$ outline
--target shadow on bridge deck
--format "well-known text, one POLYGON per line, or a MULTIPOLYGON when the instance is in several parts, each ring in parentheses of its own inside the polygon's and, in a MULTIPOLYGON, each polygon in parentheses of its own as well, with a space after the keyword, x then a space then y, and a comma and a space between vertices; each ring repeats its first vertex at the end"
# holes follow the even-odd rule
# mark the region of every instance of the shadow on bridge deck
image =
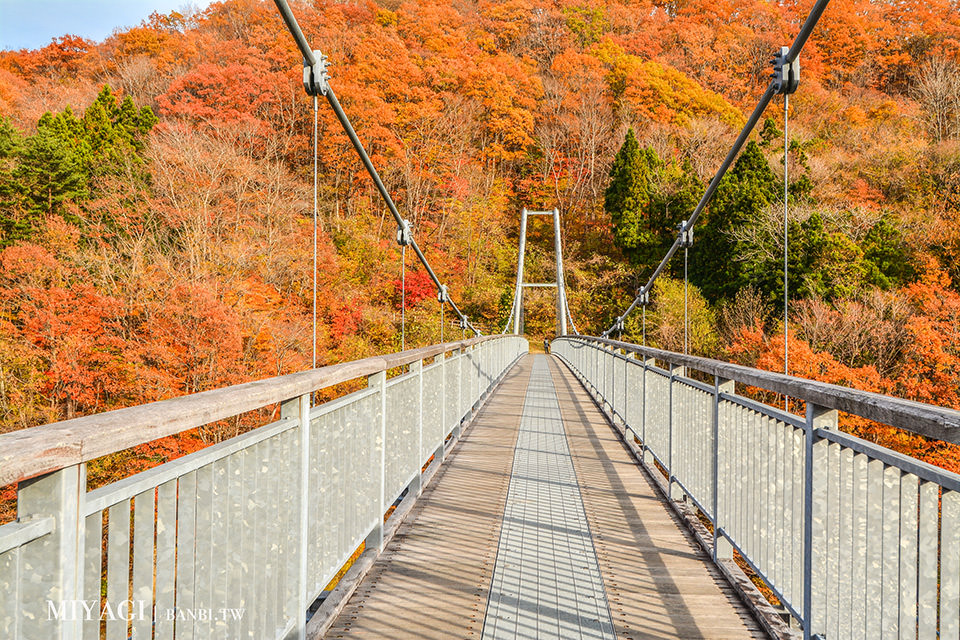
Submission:
MULTIPOLYGON (((326 638, 606 638, 611 626, 617 638, 737 638, 766 637, 733 592, 663 503, 657 491, 572 374, 553 357, 527 355, 509 373, 401 525, 399 530, 327 632, 326 638), (529 489, 511 491, 511 475, 514 483, 529 482, 530 465, 514 454, 518 441, 542 443, 541 425, 555 419, 541 410, 558 407, 566 435, 563 453, 537 451, 576 469, 574 494, 565 494, 567 504, 582 496, 583 507, 560 509, 573 522, 556 527, 557 504, 530 498, 529 489), (540 567, 525 548, 523 561, 508 554, 509 540, 548 528, 555 530, 537 538, 547 557, 540 567), (572 550, 566 565, 576 574, 566 586, 564 574, 560 548, 572 550), (592 590, 586 565, 598 566, 603 583, 592 590), (523 523, 503 516, 522 503, 523 523), (597 598, 588 620, 582 600, 597 598), (524 441, 524 429, 532 429, 540 439, 524 441), (585 537, 586 546, 577 553, 576 536, 585 537), (546 578, 559 576, 551 587, 546 578), (558 527, 563 535, 554 539, 558 527)), ((550 479, 533 480, 541 486, 557 482, 556 470, 550 469, 550 479)))
POLYGON ((590 524, 618 637, 623 638, 721 638, 766 637, 733 590, 662 499, 647 475, 636 463, 622 442, 577 380, 562 363, 552 357, 551 369, 588 519, 590 524))

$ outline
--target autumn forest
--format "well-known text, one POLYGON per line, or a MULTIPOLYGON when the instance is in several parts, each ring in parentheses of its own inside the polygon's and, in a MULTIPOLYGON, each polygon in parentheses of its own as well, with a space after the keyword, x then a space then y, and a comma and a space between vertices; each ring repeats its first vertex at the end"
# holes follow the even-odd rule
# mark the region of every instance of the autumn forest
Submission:
MULTIPOLYGON (((271 1, 226 0, 199 12, 159 15, 97 43, 66 34, 40 50, 0 51, 0 432, 302 370, 311 363, 313 104, 303 91, 301 60, 271 1)), ((580 332, 597 335, 626 308, 691 212, 769 80, 772 53, 791 42, 812 2, 749 0, 317 1, 292 3, 305 34, 330 60, 331 83, 426 255, 461 307, 486 333, 502 331, 513 296, 520 208, 561 210, 569 305, 580 332)), ((791 97, 788 132, 791 374, 960 409, 960 6, 956 0, 832 0, 801 56, 801 88, 791 97)), ((783 101, 777 98, 698 223, 689 263, 692 353, 779 371, 783 370, 783 101)), ((394 224, 333 114, 321 101, 319 112, 318 362, 322 365, 400 349, 401 261, 394 224)), ((654 290, 646 316, 647 343, 674 351, 683 349, 683 261, 675 259, 654 290)), ((408 255, 404 301, 408 348, 440 341, 440 312, 433 284, 408 255)), ((956 447, 848 417, 843 427, 861 436, 960 472, 956 447)), ((551 279, 553 227, 540 219, 531 225, 526 261, 530 281, 551 279)), ((533 341, 553 336, 553 292, 545 289, 529 295, 525 328, 533 341)), ((144 455, 170 456, 229 434, 197 433, 144 455)), ((640 315, 632 315, 623 339, 641 341, 640 315)), ((447 313, 444 339, 462 335, 447 313)))

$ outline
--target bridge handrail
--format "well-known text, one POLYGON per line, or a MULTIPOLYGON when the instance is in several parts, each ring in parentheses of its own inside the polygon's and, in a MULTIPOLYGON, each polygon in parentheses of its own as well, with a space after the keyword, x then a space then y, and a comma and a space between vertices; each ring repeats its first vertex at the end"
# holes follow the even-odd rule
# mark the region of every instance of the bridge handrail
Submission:
POLYGON ((0 486, 11 484, 182 432, 342 383, 485 342, 501 336, 482 336, 472 339, 444 343, 397 353, 363 359, 197 393, 47 424, 0 435, 0 486))
POLYGON ((558 339, 596 343, 666 362, 675 366, 687 367, 726 379, 807 401, 826 408, 839 410, 881 423, 894 426, 926 437, 953 443, 960 443, 960 411, 891 396, 769 371, 717 360, 667 351, 604 338, 579 336, 564 336, 558 339))
POLYGON ((4 479, 45 472, 17 483, 16 522, 0 525, 0 638, 99 638, 103 619, 107 638, 172 637, 306 638, 317 634, 324 616, 308 626, 308 618, 330 581, 362 547, 370 556, 383 550, 387 534, 399 522, 390 506, 419 494, 500 380, 529 348, 526 340, 516 336, 496 336, 449 343, 361 360, 32 429, 1 438, 4 479), (255 429, 92 490, 87 481, 96 470, 82 460, 246 411, 278 404, 280 411, 255 429), (365 388, 316 405, 315 390, 358 378, 365 388), (388 371, 404 365, 409 369, 388 379, 388 371))
POLYGON ((655 481, 692 522, 710 521, 714 561, 729 568, 736 552, 802 626, 804 638, 953 637, 960 635, 960 475, 840 431, 838 409, 944 440, 957 441, 957 411, 707 359, 603 339, 567 336, 555 339, 550 351, 566 362, 597 401, 655 481), (736 383, 789 395, 806 403, 804 416, 739 395, 736 383))

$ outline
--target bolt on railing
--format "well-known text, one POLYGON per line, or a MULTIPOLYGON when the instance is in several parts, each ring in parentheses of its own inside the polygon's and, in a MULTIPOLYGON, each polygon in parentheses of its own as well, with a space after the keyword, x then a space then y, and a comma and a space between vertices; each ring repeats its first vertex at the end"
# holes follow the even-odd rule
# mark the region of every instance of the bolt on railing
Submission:
POLYGON ((839 410, 943 440, 960 443, 960 412, 731 364, 602 339, 567 336, 554 341, 550 351, 564 359, 620 427, 628 443, 636 438, 641 459, 654 474, 662 471, 670 498, 690 501, 714 526, 714 559, 730 559, 735 548, 803 628, 805 638, 960 638, 960 476, 837 430, 839 410), (805 418, 734 393, 737 382, 807 402, 805 418), (708 384, 687 374, 694 369, 713 381, 708 384))
POLYGON ((305 637, 307 609, 362 542, 376 549, 383 543, 384 512, 405 492, 420 492, 422 467, 431 459, 441 463, 446 447, 517 358, 528 350, 525 339, 506 336, 479 338, 376 357, 0 435, 0 487, 18 481, 17 521, 0 526, 0 639, 100 638, 100 620, 105 619, 106 639, 239 637, 268 638, 305 637), (102 455, 281 402, 280 419, 232 439, 88 492, 86 463, 102 455), (366 389, 311 407, 314 391, 359 378, 369 380, 366 389), (408 372, 387 380, 386 370, 408 365, 408 372))

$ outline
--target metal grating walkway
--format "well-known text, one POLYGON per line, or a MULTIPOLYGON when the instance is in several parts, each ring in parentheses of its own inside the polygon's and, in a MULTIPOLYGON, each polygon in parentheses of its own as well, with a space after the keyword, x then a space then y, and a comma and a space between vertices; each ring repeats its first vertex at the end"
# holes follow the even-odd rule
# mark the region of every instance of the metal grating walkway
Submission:
POLYGON ((557 399, 546 356, 535 356, 520 425, 497 557, 482 636, 484 640, 552 638, 594 640, 614 639, 613 626, 594 547, 569 449, 557 399))

